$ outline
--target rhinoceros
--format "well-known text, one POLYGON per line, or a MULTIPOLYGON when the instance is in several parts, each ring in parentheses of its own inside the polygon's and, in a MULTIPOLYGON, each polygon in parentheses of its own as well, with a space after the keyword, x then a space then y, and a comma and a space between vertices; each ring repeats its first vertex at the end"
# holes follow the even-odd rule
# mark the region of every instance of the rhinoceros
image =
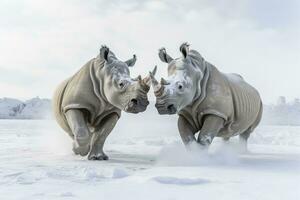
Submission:
POLYGON ((56 120, 63 130, 67 132, 73 140, 73 150, 75 154, 83 156, 88 155, 88 160, 107 160, 108 156, 103 151, 104 142, 116 124, 121 115, 121 110, 131 113, 137 113, 145 111, 149 103, 147 95, 150 87, 151 81, 149 76, 143 79, 139 76, 133 80, 130 76, 129 67, 133 66, 136 61, 136 56, 124 62, 120 61, 108 47, 102 46, 100 50, 100 54, 86 63, 79 71, 72 76, 61 83, 56 90, 53 99, 53 107, 56 120))
POLYGON ((194 142, 198 142, 203 147, 208 147, 211 143, 214 137, 222 137, 226 142, 231 137, 239 135, 243 152, 247 150, 247 140, 250 134, 257 126, 261 119, 263 108, 261 99, 257 90, 246 82, 239 74, 226 74, 221 72, 213 65, 208 62, 195 50, 189 50, 189 46, 186 42, 180 46, 182 57, 174 59, 166 52, 165 48, 159 49, 159 58, 164 62, 168 64, 168 81, 162 78, 160 82, 157 81, 153 74, 150 73, 156 98, 156 108, 160 114, 178 114, 178 127, 181 138, 183 142, 186 146, 194 142), (199 132, 197 140, 195 134, 199 132))

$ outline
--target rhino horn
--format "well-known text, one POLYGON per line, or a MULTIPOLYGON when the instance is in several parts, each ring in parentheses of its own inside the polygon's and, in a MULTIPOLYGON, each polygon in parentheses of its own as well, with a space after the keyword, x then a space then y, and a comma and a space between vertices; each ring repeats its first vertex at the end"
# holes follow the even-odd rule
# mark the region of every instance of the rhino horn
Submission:
POLYGON ((138 75, 137 77, 132 80, 136 81, 140 81, 138 82, 142 81, 141 75, 138 75))
POLYGON ((140 83, 143 89, 147 92, 150 90, 151 82, 151 75, 149 74, 155 75, 157 70, 157 66, 155 66, 153 70, 151 71, 153 72, 149 72, 148 76, 145 77, 145 78, 140 81, 140 83))
POLYGON ((138 77, 134 79, 136 82, 137 80, 142 89, 143 90, 147 93, 150 89, 150 85, 147 85, 145 80, 147 77, 143 79, 142 78, 140 74, 138 77))
POLYGON ((150 74, 152 74, 154 76, 155 75, 157 70, 157 66, 155 66, 153 70, 151 71, 153 72, 149 72, 148 76, 147 76, 142 80, 143 84, 148 85, 150 88, 151 83, 151 79, 150 74))
POLYGON ((164 85, 163 85, 157 81, 153 73, 151 72, 149 72, 149 75, 151 79, 151 81, 154 91, 155 96, 161 96, 164 90, 164 85))
POLYGON ((157 71, 157 66, 155 66, 151 73, 152 73, 153 76, 155 76, 157 71))
POLYGON ((160 83, 163 85, 168 85, 170 83, 168 81, 163 78, 162 77, 160 83))

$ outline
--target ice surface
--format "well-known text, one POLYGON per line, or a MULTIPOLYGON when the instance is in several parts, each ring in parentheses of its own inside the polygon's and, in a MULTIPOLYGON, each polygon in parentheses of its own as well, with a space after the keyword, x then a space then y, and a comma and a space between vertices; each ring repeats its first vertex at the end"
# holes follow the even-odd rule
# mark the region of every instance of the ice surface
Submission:
POLYGON ((251 137, 249 146, 250 154, 239 154, 237 150, 237 138, 233 138, 227 146, 220 139, 216 139, 208 153, 203 152, 196 147, 190 152, 186 152, 180 140, 176 126, 176 117, 162 116, 151 118, 148 112, 139 116, 124 114, 117 126, 109 137, 105 150, 110 159, 109 161, 88 161, 84 158, 73 155, 71 149, 71 140, 63 131, 59 129, 54 121, 24 120, 0 120, 0 199, 6 200, 15 199, 109 199, 156 199, 228 199, 233 200, 238 199, 248 200, 266 199, 279 200, 286 199, 295 200, 300 198, 299 182, 300 178, 300 127, 278 126, 260 126, 251 137))

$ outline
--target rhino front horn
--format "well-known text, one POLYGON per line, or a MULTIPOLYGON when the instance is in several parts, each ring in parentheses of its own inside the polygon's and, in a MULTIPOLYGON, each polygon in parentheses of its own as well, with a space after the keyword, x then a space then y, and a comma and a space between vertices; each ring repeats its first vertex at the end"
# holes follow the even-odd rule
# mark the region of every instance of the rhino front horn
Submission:
POLYGON ((154 77, 157 71, 157 66, 155 66, 153 70, 151 70, 153 71, 149 73, 153 73, 152 74, 154 77))
MULTIPOLYGON (((164 86, 156 80, 156 79, 153 73, 151 72, 149 72, 149 73, 151 80, 152 86, 154 90, 155 96, 161 96, 164 90, 164 86)), ((156 67, 155 70, 156 72, 156 67)))
POLYGON ((157 66, 155 66, 153 70, 151 71, 153 72, 149 72, 149 74, 145 77, 142 82, 150 87, 151 83, 151 75, 150 74, 152 74, 154 76, 155 75, 157 70, 157 66))

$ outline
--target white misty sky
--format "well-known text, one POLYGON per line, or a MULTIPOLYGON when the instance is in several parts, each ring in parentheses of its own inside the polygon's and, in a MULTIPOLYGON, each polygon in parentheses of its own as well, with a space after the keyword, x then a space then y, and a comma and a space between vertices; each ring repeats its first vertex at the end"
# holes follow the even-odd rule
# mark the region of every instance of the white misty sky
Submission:
POLYGON ((181 56, 178 50, 180 44, 186 41, 190 43, 192 48, 197 50, 210 62, 224 72, 233 72, 241 74, 245 79, 259 90, 265 103, 274 102, 279 95, 284 95, 290 100, 296 97, 300 97, 300 60, 299 56, 300 48, 300 26, 299 21, 300 5, 298 0, 214 0, 184 0, 147 1, 131 0, 93 0, 89 1, 69 0, 63 1, 59 0, 43 1, 29 0, 25 1, 11 0, 1 0, 0 8, 0 97, 30 98, 34 96, 51 97, 54 89, 60 82, 75 72, 90 59, 97 56, 101 44, 106 44, 113 50, 120 59, 126 60, 136 53, 138 57, 138 62, 131 71, 133 76, 140 74, 144 77, 157 63, 158 67, 158 77, 166 75, 166 65, 159 61, 157 54, 159 48, 164 46, 173 57, 181 56))

